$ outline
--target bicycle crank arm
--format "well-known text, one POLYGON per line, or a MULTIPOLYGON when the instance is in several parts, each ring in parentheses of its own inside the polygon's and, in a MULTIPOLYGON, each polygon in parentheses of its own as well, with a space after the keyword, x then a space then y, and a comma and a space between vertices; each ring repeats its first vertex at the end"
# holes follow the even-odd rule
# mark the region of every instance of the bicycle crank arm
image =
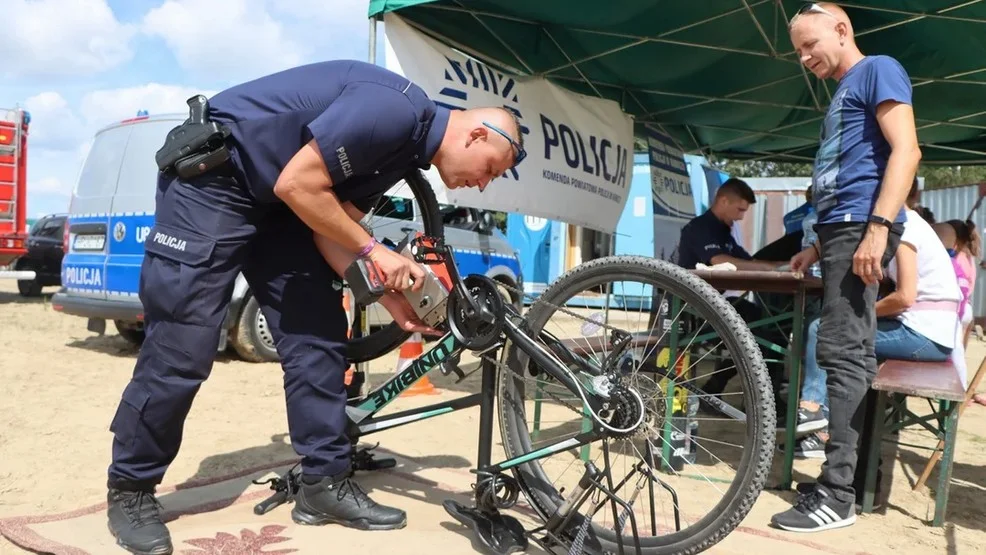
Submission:
POLYGON ((587 391, 562 364, 559 359, 531 338, 516 324, 508 319, 505 323, 503 330, 504 334, 529 356, 538 367, 556 379, 561 384, 574 393, 584 392, 588 403, 593 412, 599 412, 606 400, 599 398, 595 392, 587 391))

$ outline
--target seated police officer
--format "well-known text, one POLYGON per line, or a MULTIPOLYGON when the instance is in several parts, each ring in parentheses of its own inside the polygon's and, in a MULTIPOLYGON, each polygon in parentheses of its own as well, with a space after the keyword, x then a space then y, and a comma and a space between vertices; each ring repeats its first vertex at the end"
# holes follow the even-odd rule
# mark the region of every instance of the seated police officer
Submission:
MULTIPOLYGON (((738 245, 731 232, 734 223, 742 220, 748 210, 756 201, 753 191, 745 181, 737 178, 730 178, 720 186, 709 209, 704 213, 692 219, 682 228, 680 236, 678 265, 693 270, 697 264, 713 265, 723 263, 732 263, 739 270, 776 270, 788 261, 767 261, 754 259, 742 246, 738 245)), ((702 387, 704 393, 717 395, 723 392, 729 380, 737 374, 733 366, 727 365, 711 375, 702 387)), ((759 306, 741 297, 734 297, 729 299, 746 322, 756 321, 763 317, 763 312, 759 306)), ((772 326, 759 331, 780 345, 786 344, 785 337, 772 326)), ((769 366, 775 385, 775 393, 779 388, 780 370, 769 366)), ((761 347, 766 359, 768 351, 761 347)))
MULTIPOLYGON (((212 123, 222 127, 229 137, 212 143, 189 164, 181 162, 159 174, 154 227, 146 240, 139 294, 144 307, 146 337, 111 426, 114 438, 108 476, 108 527, 121 546, 138 553, 172 553, 171 536, 161 520, 154 489, 179 451, 184 422, 197 391, 211 372, 222 325, 237 274, 242 271, 270 326, 283 369, 289 431, 294 449, 301 456, 302 477, 291 518, 302 524, 334 523, 371 530, 401 528, 407 523, 404 511, 376 504, 351 480, 351 443, 346 436, 345 385, 347 320, 342 307, 340 277, 357 257, 369 256, 383 272, 389 291, 380 301, 404 330, 428 332, 399 292, 425 273, 416 263, 375 242, 358 222, 379 197, 410 169, 435 165, 448 188, 476 187, 480 189, 524 158, 519 124, 511 113, 499 107, 451 111, 438 105, 406 78, 373 65, 352 61, 334 61, 297 67, 232 87, 205 102, 212 123)), ((170 142, 184 137, 200 149, 200 126, 187 125, 174 131, 158 156, 159 164, 181 150, 170 142)))
POLYGON ((716 193, 711 206, 705 213, 692 219, 682 228, 679 245, 679 265, 688 269, 694 269, 698 263, 712 265, 728 262, 734 264, 738 270, 774 270, 788 261, 778 262, 756 260, 742 247, 737 244, 731 232, 734 223, 742 220, 752 204, 757 202, 752 190, 746 182, 737 178, 730 178, 720 186, 716 193))

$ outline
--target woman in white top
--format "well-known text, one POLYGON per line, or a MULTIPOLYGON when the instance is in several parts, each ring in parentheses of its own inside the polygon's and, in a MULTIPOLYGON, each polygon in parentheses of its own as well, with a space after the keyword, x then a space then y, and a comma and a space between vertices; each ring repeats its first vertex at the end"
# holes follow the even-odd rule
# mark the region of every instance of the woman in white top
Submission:
POLYGON ((876 302, 878 331, 875 340, 876 357, 881 360, 890 359, 937 362, 947 361, 956 345, 956 338, 960 327, 958 315, 962 296, 949 255, 934 229, 915 211, 908 209, 900 245, 888 268, 888 276, 896 285, 896 290, 876 302))

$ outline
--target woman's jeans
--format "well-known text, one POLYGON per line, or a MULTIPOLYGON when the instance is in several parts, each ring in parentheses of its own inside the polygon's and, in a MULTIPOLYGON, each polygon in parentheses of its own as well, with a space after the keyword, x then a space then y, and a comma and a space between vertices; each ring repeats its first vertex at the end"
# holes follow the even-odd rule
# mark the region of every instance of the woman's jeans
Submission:
MULTIPOLYGON (((898 320, 890 318, 879 318, 877 322, 877 331, 875 337, 875 352, 877 360, 882 361, 888 359, 930 362, 944 362, 950 357, 951 349, 939 345, 907 327, 898 320)), ((826 384, 826 372, 817 364, 816 351, 819 320, 815 319, 809 324, 805 344, 804 382, 802 388, 801 400, 818 404, 822 407, 824 415, 828 418, 828 394, 826 384)))

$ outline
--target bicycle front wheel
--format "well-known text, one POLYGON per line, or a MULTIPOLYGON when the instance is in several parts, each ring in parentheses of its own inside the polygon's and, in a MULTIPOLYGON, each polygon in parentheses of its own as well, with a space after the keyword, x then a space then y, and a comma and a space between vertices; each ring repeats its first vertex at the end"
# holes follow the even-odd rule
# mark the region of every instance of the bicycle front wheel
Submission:
MULTIPOLYGON (((584 473, 586 460, 610 472, 610 487, 632 510, 608 502, 584 502, 561 535, 603 552, 618 553, 618 533, 627 554, 635 551, 631 524, 635 524, 642 554, 698 553, 721 541, 748 514, 764 485, 773 456, 776 414, 765 364, 753 336, 735 309, 711 285, 680 267, 656 258, 613 256, 587 262, 562 275, 534 304, 524 318, 531 338, 545 331, 613 376, 615 384, 640 396, 645 415, 640 419, 640 404, 625 407, 630 414, 621 414, 620 397, 611 396, 611 417, 623 422, 642 422, 636 430, 514 466, 513 472, 531 505, 545 521, 553 516, 584 473), (732 389, 706 393, 703 378, 719 373, 738 376, 732 389), (621 357, 610 357, 608 346, 614 330, 630 332, 634 339, 621 357)), ((519 457, 599 427, 585 414, 580 397, 537 368, 517 346, 508 343, 502 351, 497 403, 502 440, 508 458, 519 457)))

